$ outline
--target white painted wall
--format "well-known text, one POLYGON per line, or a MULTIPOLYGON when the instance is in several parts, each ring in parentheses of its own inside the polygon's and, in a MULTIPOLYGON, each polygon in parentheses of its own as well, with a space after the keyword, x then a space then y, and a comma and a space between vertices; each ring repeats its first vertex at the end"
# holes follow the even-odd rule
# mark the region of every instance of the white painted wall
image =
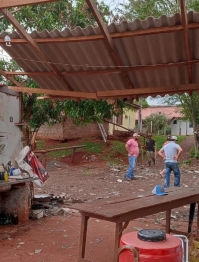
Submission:
POLYGON ((193 135, 193 127, 190 127, 190 123, 189 121, 185 121, 177 119, 177 121, 176 125, 174 121, 170 124, 171 130, 171 135, 193 135))
POLYGON ((15 164, 14 158, 15 160, 15 158, 22 148, 22 140, 21 142, 22 134, 21 127, 15 126, 15 123, 19 123, 20 117, 19 97, 0 92, 0 145, 4 145, 4 148, 1 150, 2 147, 0 146, 0 164, 4 164, 5 165, 11 160, 13 164, 14 167, 15 164))

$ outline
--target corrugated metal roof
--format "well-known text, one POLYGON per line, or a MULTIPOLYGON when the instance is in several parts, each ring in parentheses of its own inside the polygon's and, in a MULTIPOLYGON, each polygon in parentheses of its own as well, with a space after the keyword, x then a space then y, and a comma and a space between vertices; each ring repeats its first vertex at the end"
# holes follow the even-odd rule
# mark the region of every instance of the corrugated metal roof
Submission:
MULTIPOLYGON (((63 75, 70 85, 73 91, 86 92, 110 91, 111 90, 124 90, 128 88, 123 76, 120 72, 112 73, 108 72, 104 73, 106 70, 118 68, 112 58, 104 40, 93 40, 81 41, 81 36, 97 36, 101 34, 100 29, 89 26, 83 29, 78 27, 73 30, 66 29, 62 31, 55 30, 51 32, 46 31, 38 32, 35 31, 31 33, 32 39, 48 39, 52 40, 58 38, 79 37, 79 42, 57 42, 37 43, 43 52, 62 73, 82 72, 82 74, 74 75, 63 75), (104 71, 96 74, 83 74, 89 71, 95 72, 100 69, 104 71)), ((186 61, 185 49, 183 35, 183 30, 174 32, 126 37, 114 37, 112 38, 125 67, 173 63, 186 61)), ((177 65, 173 67, 157 68, 150 70, 128 71, 128 75, 135 89, 156 87, 165 88, 165 86, 181 85, 189 83, 187 65, 177 65)), ((42 62, 41 57, 34 51, 30 45, 22 43, 15 43, 9 48, 2 42, 1 47, 22 67, 25 72, 48 72, 52 71, 45 62, 42 62)), ((177 14, 172 17, 163 16, 158 19, 150 17, 144 21, 138 19, 132 22, 124 21, 120 24, 111 23, 108 27, 109 34, 126 33, 132 31, 175 26, 181 25, 181 15, 177 14)), ((39 88, 58 90, 69 90, 57 76, 38 75, 30 77, 41 87, 39 88)), ((199 29, 189 30, 192 60, 199 59, 199 29)), ((193 73, 193 83, 199 83, 199 63, 192 64, 193 73)), ((199 23, 199 13, 188 12, 188 23, 199 23)), ((10 36, 12 40, 21 38, 17 32, 13 32, 10 36)), ((146 97, 151 94, 140 94, 138 89, 138 96, 146 97)), ((0 37, 4 38, 5 32, 0 37)))

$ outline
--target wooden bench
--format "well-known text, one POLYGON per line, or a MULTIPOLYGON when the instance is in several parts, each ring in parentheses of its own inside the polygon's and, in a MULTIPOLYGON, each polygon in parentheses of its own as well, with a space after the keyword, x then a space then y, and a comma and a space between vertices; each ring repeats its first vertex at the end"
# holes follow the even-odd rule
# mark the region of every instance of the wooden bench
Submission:
MULTIPOLYGON (((141 194, 129 194, 125 196, 114 197, 107 199, 95 200, 91 202, 87 203, 78 204, 74 204, 71 208, 79 210, 81 214, 81 229, 80 234, 79 253, 78 262, 89 262, 85 258, 86 244, 88 221, 90 217, 94 218, 104 220, 115 223, 115 239, 114 244, 115 248, 113 262, 118 262, 118 250, 121 236, 123 231, 128 225, 130 221, 139 218, 165 211, 166 211, 166 233, 175 233, 179 234, 187 235, 187 233, 174 231, 170 229, 170 225, 171 209, 177 208, 186 205, 190 204, 191 206, 195 203, 199 203, 199 192, 198 188, 186 188, 174 187, 167 189, 168 195, 161 196, 157 196, 148 191, 141 194)), ((193 211, 192 214, 189 218, 188 228, 188 232, 190 232, 193 219, 193 211)), ((197 217, 197 227, 199 227, 199 211, 197 217)))
POLYGON ((70 150, 70 149, 72 150, 71 163, 73 162, 74 158, 74 156, 76 149, 83 148, 87 146, 85 145, 76 145, 78 146, 64 147, 54 148, 50 149, 40 150, 35 150, 34 153, 37 154, 41 154, 42 158, 41 156, 41 162, 46 169, 46 153, 57 151, 66 150, 70 150))

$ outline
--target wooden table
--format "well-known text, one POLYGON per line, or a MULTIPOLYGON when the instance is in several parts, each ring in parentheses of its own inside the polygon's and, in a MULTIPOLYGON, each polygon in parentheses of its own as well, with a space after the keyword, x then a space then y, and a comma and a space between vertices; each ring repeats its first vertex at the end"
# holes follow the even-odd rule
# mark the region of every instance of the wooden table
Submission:
MULTIPOLYGON (((116 197, 107 199, 95 200, 88 203, 76 204, 71 207, 80 211, 81 215, 81 229, 80 236, 79 253, 78 262, 89 262, 85 258, 86 241, 88 221, 90 217, 108 221, 116 223, 115 234, 115 241, 114 247, 115 251, 114 256, 114 262, 117 262, 118 258, 118 253, 117 255, 120 240, 123 231, 128 225, 130 221, 139 218, 154 214, 161 212, 166 211, 166 233, 171 233, 170 224, 170 220, 171 210, 185 205, 195 203, 199 203, 199 188, 187 188, 173 187, 167 189, 168 195, 161 196, 157 196, 149 192, 140 193, 136 194, 132 194, 121 197, 116 197)), ((198 213, 197 222, 197 226, 199 226, 199 211, 198 213)), ((189 229, 192 222, 190 220, 189 225, 189 229)), ((184 232, 177 232, 182 234, 184 232)), ((184 233, 185 235, 188 233, 184 233)))

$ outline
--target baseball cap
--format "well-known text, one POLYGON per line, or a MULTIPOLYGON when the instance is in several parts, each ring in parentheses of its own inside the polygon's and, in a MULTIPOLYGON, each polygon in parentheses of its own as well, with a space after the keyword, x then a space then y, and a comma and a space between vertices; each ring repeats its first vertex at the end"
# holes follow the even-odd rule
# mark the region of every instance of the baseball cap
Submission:
POLYGON ((133 137, 140 136, 138 133, 134 133, 133 136, 133 137))
POLYGON ((177 141, 178 140, 176 136, 172 136, 171 135, 170 140, 176 140, 177 141))
POLYGON ((169 194, 165 192, 164 187, 160 185, 156 185, 152 191, 152 193, 157 195, 158 196, 167 195, 169 194))

